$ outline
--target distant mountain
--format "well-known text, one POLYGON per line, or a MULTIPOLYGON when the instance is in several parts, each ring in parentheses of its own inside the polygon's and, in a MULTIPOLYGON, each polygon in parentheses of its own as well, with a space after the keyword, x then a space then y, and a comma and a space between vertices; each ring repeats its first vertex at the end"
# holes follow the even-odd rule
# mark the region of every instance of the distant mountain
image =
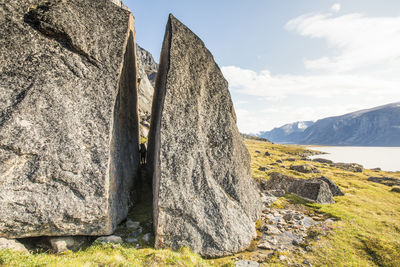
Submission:
POLYGON ((289 124, 258 136, 266 138, 274 142, 305 144, 345 146, 400 146, 400 102, 390 104, 347 114, 341 116, 331 117, 319 120, 312 124, 302 131, 297 130, 296 123, 289 124), (286 127, 289 134, 285 134, 286 127), (281 129, 281 135, 279 135, 279 129, 281 129))
POLYGON ((263 138, 265 138, 273 142, 280 143, 297 143, 300 139, 301 138, 304 131, 314 123, 311 121, 299 121, 301 122, 296 122, 284 125, 284 126, 277 128, 272 129, 274 130, 261 132, 256 136, 263 138))

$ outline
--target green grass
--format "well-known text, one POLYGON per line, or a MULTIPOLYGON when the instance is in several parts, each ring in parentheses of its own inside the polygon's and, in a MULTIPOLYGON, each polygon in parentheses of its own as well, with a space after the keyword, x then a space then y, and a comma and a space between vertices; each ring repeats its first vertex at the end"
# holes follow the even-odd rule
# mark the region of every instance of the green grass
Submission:
MULTIPOLYGON (((252 157, 252 176, 257 179, 268 179, 271 172, 279 172, 299 178, 313 178, 323 175, 334 181, 344 191, 345 196, 335 197, 336 204, 326 205, 319 205, 305 201, 294 195, 289 194, 274 203, 274 208, 285 208, 296 207, 311 215, 316 214, 321 214, 326 218, 334 218, 334 222, 329 231, 314 229, 311 235, 320 234, 317 239, 311 239, 312 251, 305 254, 293 251, 284 253, 290 263, 301 263, 306 259, 316 266, 400 266, 400 193, 390 192, 390 187, 367 181, 369 176, 379 176, 400 177, 400 173, 376 172, 367 169, 362 173, 355 173, 346 171, 324 164, 302 160, 303 156, 311 155, 316 152, 300 146, 280 145, 254 140, 246 140, 246 145, 252 157), (321 174, 302 174, 288 169, 293 164, 312 164, 320 170, 321 174), (269 167, 269 171, 265 172, 257 170, 260 166, 269 167), (284 161, 288 158, 295 158, 296 162, 284 161), (263 156, 267 150, 272 156, 263 156), (275 163, 279 159, 284 163, 275 163)), ((156 250, 148 246, 137 250, 131 245, 95 244, 85 250, 58 255, 48 253, 30 254, 24 254, 7 251, 0 251, 0 266, 200 266, 234 266, 234 259, 253 259, 259 251, 247 251, 228 257, 211 260, 203 259, 198 255, 185 248, 175 252, 170 250, 156 250)), ((135 212, 131 214, 131 219, 146 222, 150 220, 151 205, 144 205, 137 208, 135 212)), ((274 253, 273 257, 266 257, 264 266, 284 266, 278 259, 279 253, 274 253)))
POLYGON ((335 229, 328 234, 312 244, 314 250, 306 254, 289 253, 287 257, 295 262, 301 262, 306 259, 318 266, 400 266, 400 194, 392 192, 390 187, 367 181, 369 176, 379 176, 400 177, 400 173, 376 172, 367 169, 362 173, 355 173, 332 167, 326 164, 301 160, 302 156, 309 155, 314 152, 299 146, 291 146, 275 145, 267 142, 263 142, 246 140, 246 144, 252 157, 252 169, 253 177, 260 179, 268 179, 268 174, 275 171, 299 178, 314 178, 323 175, 334 181, 345 192, 345 196, 335 197, 336 204, 322 205, 307 203, 292 195, 288 195, 284 198, 279 199, 273 206, 282 208, 292 204, 301 204, 310 212, 314 212, 338 219, 334 224, 335 229), (320 174, 305 174, 287 169, 293 164, 312 164, 320 170, 320 174), (258 170, 261 165, 270 168, 266 173, 258 170), (285 158, 296 158, 295 162, 284 161, 285 158), (284 159, 283 163, 275 164, 278 159, 284 159), (267 151, 271 153, 269 157, 263 155, 267 151), (255 153, 256 149, 262 153, 255 153))

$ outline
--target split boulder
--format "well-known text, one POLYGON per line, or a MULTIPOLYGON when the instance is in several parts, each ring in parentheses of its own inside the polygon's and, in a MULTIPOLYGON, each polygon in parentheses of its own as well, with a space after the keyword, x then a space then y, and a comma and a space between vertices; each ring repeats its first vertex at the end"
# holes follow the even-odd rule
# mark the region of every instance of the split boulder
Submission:
POLYGON ((125 219, 128 211, 129 194, 132 187, 138 164, 138 128, 136 80, 136 62, 134 20, 130 12, 115 5, 108 0, 91 1, 87 0, 49 1, 24 0, 20 1, 1 1, 0 6, 0 206, 0 237, 17 238, 40 236, 110 235, 118 223, 125 219))
POLYGON ((236 125, 236 117, 226 81, 212 55, 201 40, 189 29, 170 14, 165 34, 156 84, 149 140, 148 160, 149 172, 153 179, 155 246, 159 248, 170 247, 174 249, 181 247, 188 247, 201 255, 213 257, 227 255, 246 249, 256 234, 254 223, 261 209, 260 196, 250 174, 250 156, 243 142, 236 125))

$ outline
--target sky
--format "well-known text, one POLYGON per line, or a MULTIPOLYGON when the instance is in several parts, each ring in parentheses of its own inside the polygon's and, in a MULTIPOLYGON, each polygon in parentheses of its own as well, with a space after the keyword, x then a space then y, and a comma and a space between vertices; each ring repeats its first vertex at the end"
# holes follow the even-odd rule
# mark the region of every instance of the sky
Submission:
POLYGON ((153 54, 154 58, 158 61, 168 15, 172 13, 202 39, 213 55, 228 82, 237 117, 239 130, 245 133, 257 133, 297 121, 315 120, 400 101, 400 0, 394 0, 222 0, 204 0, 200 1, 180 0, 124 0, 135 16, 136 38, 138 44, 153 54))

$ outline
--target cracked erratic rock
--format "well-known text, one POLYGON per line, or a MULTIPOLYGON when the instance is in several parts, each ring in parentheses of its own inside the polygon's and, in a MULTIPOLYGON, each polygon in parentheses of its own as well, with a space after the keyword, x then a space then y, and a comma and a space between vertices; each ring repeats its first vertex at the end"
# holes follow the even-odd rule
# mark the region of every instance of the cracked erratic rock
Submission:
POLYGON ((318 178, 314 179, 298 179, 291 177, 278 173, 272 173, 269 180, 263 181, 261 187, 263 190, 268 192, 272 190, 282 190, 287 193, 295 194, 307 200, 318 203, 323 204, 329 204, 334 203, 333 196, 344 194, 332 181, 325 177, 318 178))
POLYGON ((18 240, 4 238, 0 238, 0 250, 7 249, 20 252, 28 252, 24 245, 17 241, 18 240))
POLYGON ((37 0, 0 1, 0 193, 0 236, 18 238, 40 236, 104 235, 112 233, 115 228, 127 215, 129 196, 138 165, 138 135, 136 97, 136 63, 133 18, 131 14, 108 1, 72 0, 67 1, 49 0, 40 5, 37 0))
POLYGON ((244 144, 236 125, 236 118, 227 83, 209 51, 198 37, 170 14, 165 35, 154 97, 148 155, 148 171, 153 177, 155 244, 156 248, 170 247, 174 249, 181 247, 188 247, 201 255, 213 257, 227 255, 246 249, 256 235, 254 223, 262 207, 259 193, 250 175, 250 156, 244 144))

